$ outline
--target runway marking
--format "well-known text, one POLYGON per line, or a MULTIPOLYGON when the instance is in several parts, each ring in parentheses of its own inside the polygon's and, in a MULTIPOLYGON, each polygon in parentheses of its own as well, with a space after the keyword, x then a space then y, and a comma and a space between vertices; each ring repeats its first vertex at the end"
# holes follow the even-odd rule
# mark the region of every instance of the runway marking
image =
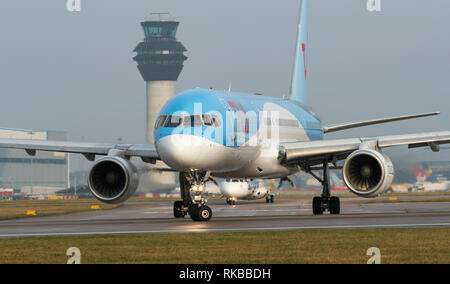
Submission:
POLYGON ((4 234, 0 235, 0 238, 27 237, 39 237, 46 236, 50 237, 55 236, 74 236, 97 235, 111 235, 134 234, 149 234, 172 233, 195 233, 218 232, 240 232, 263 231, 272 231, 295 230, 325 229, 359 229, 382 228, 407 228, 430 227, 450 227, 450 223, 435 223, 433 224, 399 224, 377 225, 348 225, 326 226, 314 226, 292 227, 283 227, 261 228, 213 229, 198 229, 176 230, 160 230, 138 231, 127 231, 105 232, 90 232, 56 233, 34 233, 12 234, 4 234))

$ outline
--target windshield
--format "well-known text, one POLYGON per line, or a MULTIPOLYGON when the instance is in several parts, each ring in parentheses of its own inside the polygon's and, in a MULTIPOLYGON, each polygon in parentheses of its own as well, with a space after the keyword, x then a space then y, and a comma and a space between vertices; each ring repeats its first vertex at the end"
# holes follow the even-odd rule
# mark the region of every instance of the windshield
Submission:
POLYGON ((220 127, 220 121, 218 117, 214 115, 208 114, 202 114, 200 115, 190 115, 186 116, 168 115, 163 115, 158 118, 155 124, 156 129, 163 127, 170 128, 175 128, 180 126, 187 127, 193 127, 206 126, 215 128, 220 127))

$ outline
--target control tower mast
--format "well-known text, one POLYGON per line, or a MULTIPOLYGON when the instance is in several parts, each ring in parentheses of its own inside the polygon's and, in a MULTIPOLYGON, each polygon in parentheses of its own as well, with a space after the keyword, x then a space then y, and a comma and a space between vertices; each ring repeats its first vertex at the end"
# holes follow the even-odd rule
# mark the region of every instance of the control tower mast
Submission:
POLYGON ((153 131, 157 116, 162 107, 169 99, 175 95, 175 82, 178 78, 184 66, 183 63, 187 58, 183 53, 187 51, 183 44, 176 39, 176 32, 180 23, 169 18, 169 14, 165 13, 150 14, 152 18, 141 23, 146 38, 136 46, 134 50, 138 54, 133 58, 138 64, 138 68, 146 84, 147 100, 147 143, 154 143, 153 131))

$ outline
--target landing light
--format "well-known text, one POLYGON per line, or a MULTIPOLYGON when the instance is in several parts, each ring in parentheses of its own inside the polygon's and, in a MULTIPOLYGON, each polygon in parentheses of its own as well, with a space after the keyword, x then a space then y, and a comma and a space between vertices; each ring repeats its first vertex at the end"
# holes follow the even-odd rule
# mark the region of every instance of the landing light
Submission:
POLYGON ((194 185, 192 188, 193 191, 196 192, 203 192, 204 190, 204 186, 202 185, 194 185))

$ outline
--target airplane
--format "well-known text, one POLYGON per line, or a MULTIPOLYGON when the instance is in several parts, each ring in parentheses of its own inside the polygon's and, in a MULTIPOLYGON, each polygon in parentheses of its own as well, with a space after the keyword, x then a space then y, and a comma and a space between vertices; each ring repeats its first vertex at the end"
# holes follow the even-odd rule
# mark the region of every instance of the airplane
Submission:
POLYGON ((265 198, 267 203, 274 203, 274 195, 269 188, 264 182, 263 180, 256 180, 234 179, 226 180, 220 183, 220 191, 222 196, 226 197, 227 204, 231 205, 235 205, 237 200, 257 200, 265 198))
POLYGON ((411 190, 421 191, 426 192, 442 192, 450 190, 450 182, 448 182, 446 178, 441 175, 436 175, 435 181, 430 181, 430 178, 433 173, 432 169, 427 169, 427 166, 425 165, 423 170, 416 166, 411 167, 416 178, 416 183, 412 186, 411 190))
POLYGON ((300 21, 290 95, 288 99, 251 94, 198 88, 180 93, 169 100, 161 109, 154 131, 154 144, 120 144, 0 139, 0 148, 24 149, 29 155, 35 155, 37 151, 49 151, 79 153, 92 162, 98 156, 104 156, 95 162, 88 176, 88 183, 93 195, 104 203, 122 203, 132 196, 139 184, 138 170, 131 161, 131 157, 138 157, 148 164, 160 160, 179 173, 181 200, 175 202, 173 208, 175 218, 183 218, 189 214, 193 221, 207 222, 212 218, 212 211, 204 195, 205 182, 211 177, 232 178, 277 179, 285 177, 302 170, 317 179, 324 186, 321 195, 314 197, 312 209, 314 215, 320 215, 327 211, 332 214, 341 214, 339 197, 331 196, 329 177, 330 164, 335 166, 338 161, 344 161, 342 172, 344 180, 349 190, 358 196, 369 198, 378 196, 388 189, 394 178, 394 167, 389 157, 382 152, 384 148, 406 145, 410 148, 429 147, 435 152, 440 151, 440 145, 450 143, 450 131, 387 136, 338 139, 324 139, 326 134, 352 128, 429 116, 438 115, 438 112, 329 125, 323 125, 321 120, 306 104, 306 87, 308 76, 307 56, 309 51, 308 36, 308 12, 309 0, 302 0, 300 21), (314 174, 314 170, 323 171, 322 178, 314 174))
POLYGON ((416 181, 419 183, 423 183, 427 181, 430 177, 432 175, 433 171, 430 169, 421 170, 419 167, 415 166, 412 167, 412 168, 414 176, 416 177, 416 181))

